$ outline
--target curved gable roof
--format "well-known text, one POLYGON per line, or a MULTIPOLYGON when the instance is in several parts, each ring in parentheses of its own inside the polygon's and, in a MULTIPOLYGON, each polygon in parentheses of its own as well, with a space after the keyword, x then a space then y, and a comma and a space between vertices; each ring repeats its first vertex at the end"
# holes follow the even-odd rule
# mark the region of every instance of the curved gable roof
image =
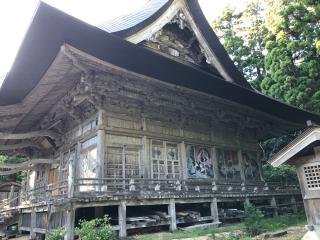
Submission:
MULTIPOLYGON (((149 0, 145 6, 138 10, 110 21, 99 26, 103 30, 112 33, 124 39, 129 39, 134 35, 139 34, 139 32, 145 31, 149 28, 151 30, 146 32, 153 32, 153 28, 152 24, 167 11, 170 11, 170 8, 174 8, 178 5, 183 5, 185 11, 189 12, 198 30, 203 37, 210 51, 209 55, 213 53, 215 60, 213 61, 220 65, 221 70, 226 72, 225 76, 227 75, 233 82, 243 87, 250 89, 252 89, 251 86, 237 68, 222 45, 205 17, 197 0, 149 0)), ((172 19, 167 19, 165 20, 169 21, 172 19)))
POLYGON ((109 21, 99 24, 98 27, 103 30, 110 33, 114 33, 124 38, 138 31, 142 28, 147 26, 151 22, 162 14, 171 4, 173 0, 149 0, 143 8, 130 13, 126 15, 123 15, 109 21))
POLYGON ((209 74, 155 53, 149 50, 142 48, 66 14, 42 2, 38 8, 33 20, 20 48, 11 70, 4 82, 0 90, 0 111, 2 106, 16 104, 23 100, 38 83, 51 65, 60 50, 62 45, 67 44, 99 59, 119 67, 123 69, 172 84, 177 85, 209 94, 252 108, 273 116, 300 126, 304 126, 307 119, 320 124, 320 116, 280 102, 264 95, 230 82, 228 82, 209 74))

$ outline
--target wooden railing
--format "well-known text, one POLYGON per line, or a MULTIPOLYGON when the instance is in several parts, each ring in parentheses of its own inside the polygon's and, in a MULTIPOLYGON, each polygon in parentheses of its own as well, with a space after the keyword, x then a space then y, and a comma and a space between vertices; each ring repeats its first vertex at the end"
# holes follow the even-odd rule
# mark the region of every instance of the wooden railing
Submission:
MULTIPOLYGON (((173 196, 185 196, 189 197, 196 196, 216 196, 231 197, 239 194, 252 196, 257 195, 290 194, 296 194, 300 192, 298 185, 285 185, 277 183, 251 182, 244 183, 238 182, 220 182, 210 181, 203 179, 190 179, 186 180, 170 179, 156 179, 138 178, 134 179, 126 178, 83 178, 75 180, 73 193, 71 197, 76 198, 80 197, 83 198, 102 194, 107 197, 117 197, 121 196, 125 197, 146 198, 173 196)), ((19 197, 9 200, 2 201, 0 204, 0 209, 4 209, 13 208, 17 206, 26 207, 36 203, 53 203, 59 201, 63 201, 68 199, 68 181, 63 181, 53 185, 48 185, 21 192, 19 197)))
POLYGON ((229 195, 238 193, 249 194, 263 194, 300 192, 298 185, 282 185, 278 183, 272 183, 258 182, 254 183, 250 182, 245 183, 237 182, 218 182, 201 179, 190 179, 186 180, 170 179, 150 179, 140 178, 136 179, 124 178, 83 178, 81 179, 76 179, 75 184, 75 196, 79 194, 83 196, 85 193, 92 192, 100 193, 102 192, 112 194, 110 195, 129 194, 147 194, 159 192, 170 194, 177 194, 181 193, 188 194, 218 194, 229 195))

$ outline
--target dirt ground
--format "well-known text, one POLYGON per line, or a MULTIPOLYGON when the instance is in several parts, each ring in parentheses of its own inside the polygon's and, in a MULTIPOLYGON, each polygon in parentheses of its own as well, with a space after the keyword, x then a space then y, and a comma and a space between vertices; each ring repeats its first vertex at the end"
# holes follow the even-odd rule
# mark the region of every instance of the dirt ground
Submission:
MULTIPOLYGON (((296 227, 291 227, 287 229, 288 234, 284 236, 280 237, 270 238, 268 239, 281 240, 301 240, 305 233, 307 232, 304 226, 298 226, 296 227)), ((206 236, 202 236, 204 237, 191 238, 183 239, 179 239, 182 240, 206 240, 213 239, 206 236)), ((12 238, 12 240, 28 240, 29 238, 29 236, 27 235, 25 236, 21 236, 16 238, 12 238)), ((255 239, 263 239, 263 236, 260 236, 255 239)))
POLYGON ((274 238, 272 239, 283 240, 300 240, 304 236, 307 231, 304 226, 300 226, 296 227, 292 227, 288 228, 288 234, 282 237, 274 238))

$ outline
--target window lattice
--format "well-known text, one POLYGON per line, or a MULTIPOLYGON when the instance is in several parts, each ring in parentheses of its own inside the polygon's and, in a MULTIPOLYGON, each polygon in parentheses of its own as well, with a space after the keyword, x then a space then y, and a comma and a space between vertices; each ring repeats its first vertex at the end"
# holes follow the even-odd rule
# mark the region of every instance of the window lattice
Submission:
POLYGON ((310 166, 306 166, 304 167, 304 171, 306 179, 307 186, 309 190, 311 190, 320 189, 320 165, 314 165, 310 166))

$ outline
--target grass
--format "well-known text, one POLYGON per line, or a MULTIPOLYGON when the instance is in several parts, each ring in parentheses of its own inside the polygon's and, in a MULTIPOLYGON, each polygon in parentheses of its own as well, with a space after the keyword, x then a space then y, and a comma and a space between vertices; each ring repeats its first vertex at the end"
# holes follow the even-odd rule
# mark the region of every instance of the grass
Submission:
MULTIPOLYGON (((225 232, 233 232, 237 230, 244 230, 245 228, 244 223, 240 223, 236 224, 230 225, 216 228, 200 229, 188 232, 183 231, 179 231, 172 233, 168 232, 164 232, 149 234, 131 236, 131 240, 166 240, 188 238, 204 236, 209 234, 225 232)), ((263 218, 262 223, 263 232, 272 232, 288 228, 288 227, 297 226, 301 225, 306 224, 306 220, 304 214, 292 214, 288 215, 270 218, 263 218)), ((228 240, 252 240, 251 236, 246 236, 241 238, 231 238, 228 240)))

